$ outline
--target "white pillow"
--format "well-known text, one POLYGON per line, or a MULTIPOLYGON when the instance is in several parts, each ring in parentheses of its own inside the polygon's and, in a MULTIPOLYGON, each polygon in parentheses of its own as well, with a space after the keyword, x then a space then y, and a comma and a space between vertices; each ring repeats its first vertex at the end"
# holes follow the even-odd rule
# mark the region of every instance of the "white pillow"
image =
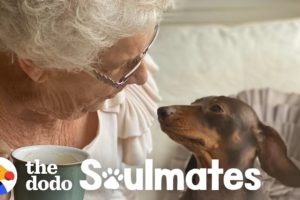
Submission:
POLYGON ((289 91, 300 92, 300 19, 289 21, 271 22, 238 26, 233 28, 218 25, 206 26, 165 26, 161 27, 160 34, 151 51, 152 55, 160 67, 160 71, 156 76, 163 100, 163 104, 176 103, 189 103, 198 97, 210 95, 233 94, 244 89, 254 88, 269 87, 280 90, 289 91))

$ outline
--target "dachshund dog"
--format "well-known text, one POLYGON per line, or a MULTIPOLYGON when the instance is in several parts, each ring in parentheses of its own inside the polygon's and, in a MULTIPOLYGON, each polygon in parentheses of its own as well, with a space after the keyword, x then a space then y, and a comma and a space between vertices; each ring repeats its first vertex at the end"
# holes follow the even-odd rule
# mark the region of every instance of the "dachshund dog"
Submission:
MULTIPOLYGON (((195 159, 195 164, 194 168, 210 168, 212 159, 219 159, 220 167, 226 170, 232 168, 237 168, 244 172, 248 169, 253 167, 255 158, 258 156, 262 169, 285 185, 295 187, 300 187, 300 171, 287 156, 287 148, 277 132, 272 128, 263 124, 258 118, 253 109, 245 103, 239 100, 232 98, 222 96, 218 97, 207 97, 199 99, 187 106, 174 106, 162 107, 158 109, 158 116, 161 128, 171 139, 183 145, 192 152, 195 159)), ((194 191, 188 189, 184 195, 184 199, 204 200, 240 200, 247 199, 247 193, 245 188, 235 191, 231 191, 225 188, 221 180, 220 183, 220 191, 204 190, 194 191)), ((211 184, 211 177, 208 176, 207 182, 211 184)))

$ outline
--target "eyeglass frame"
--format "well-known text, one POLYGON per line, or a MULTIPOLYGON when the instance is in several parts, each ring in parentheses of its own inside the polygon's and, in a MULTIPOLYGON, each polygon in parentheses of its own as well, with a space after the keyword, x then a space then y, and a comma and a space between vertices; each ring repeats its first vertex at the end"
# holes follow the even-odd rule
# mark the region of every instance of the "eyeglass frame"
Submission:
POLYGON ((150 49, 154 42, 157 37, 159 30, 159 26, 158 23, 155 27, 153 36, 148 45, 140 55, 135 58, 140 57, 138 62, 134 66, 126 75, 122 76, 122 77, 119 81, 115 81, 110 77, 101 72, 96 69, 93 69, 87 72, 98 80, 102 81, 108 84, 117 89, 118 88, 124 85, 129 79, 137 70, 141 65, 143 60, 149 49, 150 49))

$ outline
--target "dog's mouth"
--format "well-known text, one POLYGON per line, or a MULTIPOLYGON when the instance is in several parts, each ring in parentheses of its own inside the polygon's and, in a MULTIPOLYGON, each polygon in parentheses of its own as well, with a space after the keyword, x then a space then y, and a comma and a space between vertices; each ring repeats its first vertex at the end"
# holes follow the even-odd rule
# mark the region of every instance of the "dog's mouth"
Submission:
POLYGON ((179 135, 177 135, 175 136, 176 140, 175 138, 176 141, 180 141, 184 143, 189 142, 187 143, 191 143, 195 145, 199 145, 204 147, 205 146, 205 142, 204 140, 199 138, 195 138, 187 137, 179 135))
POLYGON ((182 134, 189 131, 192 131, 189 129, 185 129, 183 128, 166 126, 163 124, 161 124, 161 129, 173 140, 182 144, 189 143, 191 143, 195 145, 199 145, 204 147, 205 146, 205 142, 204 139, 189 136, 182 134))

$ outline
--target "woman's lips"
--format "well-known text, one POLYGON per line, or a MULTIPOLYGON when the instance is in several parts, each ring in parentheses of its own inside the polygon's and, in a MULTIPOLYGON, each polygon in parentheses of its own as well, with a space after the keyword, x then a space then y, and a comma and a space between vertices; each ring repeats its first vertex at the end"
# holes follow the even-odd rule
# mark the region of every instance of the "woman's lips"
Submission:
POLYGON ((103 100, 103 97, 99 99, 98 99, 94 102, 90 104, 90 105, 86 107, 86 110, 90 112, 91 111, 99 110, 103 104, 104 101, 108 99, 111 99, 115 97, 117 93, 113 93, 113 94, 106 96, 103 100))
POLYGON ((96 99, 93 103, 91 103, 88 105, 84 106, 84 109, 82 110, 90 112, 93 111, 98 110, 102 106, 104 101, 110 99, 114 98, 118 93, 119 92, 114 92, 116 93, 113 93, 107 96, 96 99))
POLYGON ((110 99, 116 96, 116 92, 115 94, 112 94, 107 97, 107 99, 110 99))

